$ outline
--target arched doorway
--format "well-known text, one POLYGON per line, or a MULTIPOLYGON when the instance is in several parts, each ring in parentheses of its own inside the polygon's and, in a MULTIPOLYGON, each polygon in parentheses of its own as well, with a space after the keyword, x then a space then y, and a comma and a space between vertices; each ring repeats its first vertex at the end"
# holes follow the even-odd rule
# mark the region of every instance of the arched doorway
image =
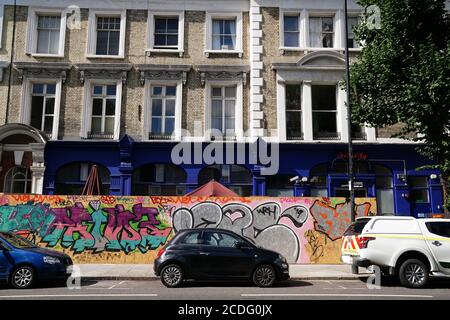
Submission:
POLYGON ((11 193, 25 193, 42 194, 43 188, 43 180, 45 169, 44 157, 45 145, 48 139, 44 133, 30 126, 16 123, 0 126, 0 192, 11 193))
POLYGON ((213 179, 219 182, 235 192, 241 196, 252 196, 252 191, 253 177, 251 171, 244 166, 223 164, 224 165, 211 165, 204 168, 199 172, 198 179, 198 185, 200 186, 207 183, 213 179))

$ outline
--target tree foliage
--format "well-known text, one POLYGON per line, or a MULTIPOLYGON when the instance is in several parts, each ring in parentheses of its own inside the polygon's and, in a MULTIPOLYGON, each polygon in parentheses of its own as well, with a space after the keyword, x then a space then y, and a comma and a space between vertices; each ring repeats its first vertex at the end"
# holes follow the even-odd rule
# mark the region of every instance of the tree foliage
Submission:
MULTIPOLYGON (((366 8, 372 5, 378 6, 381 14, 381 28, 371 28, 371 24, 363 23, 354 30, 357 38, 364 43, 360 57, 351 67, 350 87, 353 121, 377 127, 389 126, 398 123, 404 124, 403 129, 395 136, 420 142, 417 151, 432 160, 436 164, 429 167, 441 170, 447 209, 449 204, 450 171, 450 23, 445 8, 445 0, 358 0, 359 4, 366 8)), ((374 13, 366 10, 363 21, 370 21, 370 16, 374 13)))

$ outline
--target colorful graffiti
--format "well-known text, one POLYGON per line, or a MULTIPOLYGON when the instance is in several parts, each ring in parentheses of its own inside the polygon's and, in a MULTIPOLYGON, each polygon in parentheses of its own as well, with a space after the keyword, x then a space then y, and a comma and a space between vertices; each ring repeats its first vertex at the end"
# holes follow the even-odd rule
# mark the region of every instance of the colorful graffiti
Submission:
MULTIPOLYGON (((291 263, 339 263, 340 238, 344 231, 350 225, 350 205, 341 198, 269 198, 265 197, 231 198, 179 197, 47 196, 42 199, 27 195, 0 195, 0 230, 15 232, 42 246, 58 249, 70 254, 76 263, 152 263, 158 248, 164 245, 177 231, 188 228, 221 228, 231 230, 251 240, 260 246, 277 251, 286 256, 291 263)), ((359 217, 376 213, 375 199, 357 199, 356 211, 359 217)))

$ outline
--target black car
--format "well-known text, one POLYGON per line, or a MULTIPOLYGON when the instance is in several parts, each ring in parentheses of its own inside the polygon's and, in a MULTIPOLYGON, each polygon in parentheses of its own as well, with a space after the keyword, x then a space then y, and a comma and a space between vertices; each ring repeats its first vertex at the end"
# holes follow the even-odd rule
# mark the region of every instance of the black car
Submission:
POLYGON ((207 229, 186 229, 178 232, 174 238, 162 249, 158 252, 158 256, 154 263, 154 273, 160 277, 163 284, 168 287, 178 287, 185 279, 204 280, 251 280, 256 285, 262 287, 268 287, 273 285, 275 281, 285 280, 289 279, 288 263, 283 256, 275 252, 258 247, 247 239, 229 230, 205 228, 207 229))

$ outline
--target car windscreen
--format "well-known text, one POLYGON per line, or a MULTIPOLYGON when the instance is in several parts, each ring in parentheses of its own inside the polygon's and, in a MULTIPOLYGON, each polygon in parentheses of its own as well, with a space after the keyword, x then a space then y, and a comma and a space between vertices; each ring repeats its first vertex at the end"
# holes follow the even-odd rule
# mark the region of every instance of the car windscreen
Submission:
POLYGON ((2 233, 1 235, 3 239, 7 241, 8 243, 14 247, 19 248, 36 248, 37 246, 31 242, 22 237, 19 236, 11 233, 2 233))
POLYGON ((365 226, 370 220, 369 218, 365 219, 359 219, 352 223, 347 229, 344 233, 344 236, 360 235, 362 232, 365 226))

